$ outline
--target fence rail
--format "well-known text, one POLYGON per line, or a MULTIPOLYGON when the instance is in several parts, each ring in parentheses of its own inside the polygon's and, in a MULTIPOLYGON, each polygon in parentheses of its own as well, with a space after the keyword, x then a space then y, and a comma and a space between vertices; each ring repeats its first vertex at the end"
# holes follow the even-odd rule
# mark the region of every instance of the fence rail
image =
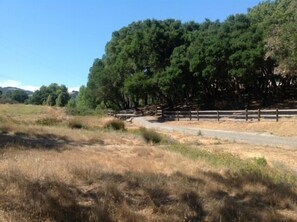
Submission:
POLYGON ((134 117, 140 116, 144 115, 140 112, 136 112, 135 110, 121 110, 123 111, 115 112, 110 112, 109 115, 113 116, 120 119, 128 119, 134 117))
POLYGON ((275 119, 277 122, 281 118, 288 118, 297 117, 297 109, 266 109, 250 110, 246 109, 244 110, 197 110, 181 111, 177 111, 157 110, 157 115, 161 116, 165 119, 172 119, 176 120, 185 119, 193 120, 208 119, 217 119, 215 120, 228 119, 233 120, 235 119, 248 121, 249 120, 256 120, 260 121, 262 119, 275 119))

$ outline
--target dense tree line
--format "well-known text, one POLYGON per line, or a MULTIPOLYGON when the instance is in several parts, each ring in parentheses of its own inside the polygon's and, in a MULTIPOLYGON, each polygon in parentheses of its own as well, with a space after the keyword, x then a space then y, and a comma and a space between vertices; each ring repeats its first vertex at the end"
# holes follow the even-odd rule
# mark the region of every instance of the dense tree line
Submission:
POLYGON ((249 101, 258 101, 264 106, 277 100, 296 96, 297 56, 297 2, 293 0, 277 0, 275 1, 266 1, 253 8, 246 14, 231 15, 223 22, 206 20, 202 23, 191 22, 183 23, 177 20, 170 19, 161 21, 157 20, 148 20, 135 22, 113 33, 111 40, 107 43, 105 54, 101 59, 95 59, 89 73, 87 86, 80 89, 81 102, 85 106, 93 108, 100 106, 122 109, 150 104, 162 104, 173 108, 176 104, 189 105, 194 105, 205 108, 241 108, 249 105, 249 101))
POLYGON ((9 91, 5 93, 4 94, 1 90, 0 93, 0 103, 27 103, 29 98, 29 96, 27 92, 23 90, 17 89, 15 90, 9 91))
POLYGON ((40 105, 59 106, 61 107, 66 105, 68 102, 70 98, 67 87, 64 85, 58 85, 57 83, 53 83, 48 86, 41 86, 39 90, 36 90, 30 98, 29 101, 30 104, 40 105))

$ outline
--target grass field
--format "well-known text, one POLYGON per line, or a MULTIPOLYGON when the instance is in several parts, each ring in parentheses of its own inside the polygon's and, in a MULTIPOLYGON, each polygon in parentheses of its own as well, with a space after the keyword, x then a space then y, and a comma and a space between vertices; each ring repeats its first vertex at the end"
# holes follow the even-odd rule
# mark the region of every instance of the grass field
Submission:
MULTIPOLYGON (((114 130, 105 127, 110 118, 105 117, 87 116, 83 117, 67 116, 62 109, 40 106, 0 105, 0 221, 133 221, 297 221, 297 177, 286 167, 276 167, 268 157, 240 155, 232 150, 253 149, 246 145, 225 143, 225 141, 205 139, 201 137, 187 137, 183 135, 161 135, 161 143, 148 142, 142 137, 144 130, 125 123, 126 130, 114 130)), ((295 152, 282 155, 295 156, 295 152)))

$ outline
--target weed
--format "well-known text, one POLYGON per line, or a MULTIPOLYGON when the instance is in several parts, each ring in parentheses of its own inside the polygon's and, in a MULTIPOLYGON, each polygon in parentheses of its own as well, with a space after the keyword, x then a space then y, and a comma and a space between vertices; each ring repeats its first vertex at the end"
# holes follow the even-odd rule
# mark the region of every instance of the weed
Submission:
POLYGON ((260 158, 255 158, 255 161, 257 165, 262 166, 266 166, 267 164, 267 162, 265 158, 263 157, 258 157, 260 158))
POLYGON ((149 130, 145 128, 141 128, 141 134, 144 140, 148 143, 160 143, 162 139, 162 136, 160 134, 153 130, 149 130))
POLYGON ((88 184, 93 184, 98 178, 100 174, 101 173, 100 168, 95 165, 91 166, 90 164, 89 166, 84 164, 85 165, 75 165, 71 167, 70 168, 69 170, 73 175, 81 180, 85 181, 88 184))
POLYGON ((104 128, 106 128, 114 130, 119 130, 124 131, 125 129, 125 124, 124 122, 120 120, 114 119, 115 120, 111 120, 107 122, 104 126, 104 128))

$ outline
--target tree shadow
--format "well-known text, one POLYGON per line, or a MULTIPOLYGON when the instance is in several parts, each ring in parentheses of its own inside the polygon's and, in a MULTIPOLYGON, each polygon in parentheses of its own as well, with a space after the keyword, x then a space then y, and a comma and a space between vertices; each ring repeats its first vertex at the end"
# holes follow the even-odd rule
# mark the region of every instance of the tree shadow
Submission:
POLYGON ((27 148, 38 149, 44 149, 61 151, 65 149, 65 145, 70 142, 64 137, 63 137, 51 134, 45 134, 41 135, 35 134, 20 133, 18 132, 13 134, 3 133, 4 132, 0 133, 0 149, 2 149, 9 146, 15 146, 27 148))
POLYGON ((214 182, 227 188, 226 190, 221 190, 211 191, 208 195, 220 203, 218 211, 219 213, 215 218, 216 220, 227 221, 232 221, 236 218, 245 218, 245 221, 263 221, 263 215, 265 215, 265 221, 296 221, 291 219, 287 218, 280 214, 279 210, 287 209, 292 210, 296 208, 297 195, 290 186, 282 183, 276 184, 268 178, 255 176, 250 174, 240 174, 223 176, 214 172, 205 172, 204 175, 209 178, 209 180, 214 182), (255 188, 246 190, 243 188, 247 185, 252 186, 260 185, 263 187, 260 191, 255 188), (233 189, 233 192, 225 191, 229 189, 233 189))

